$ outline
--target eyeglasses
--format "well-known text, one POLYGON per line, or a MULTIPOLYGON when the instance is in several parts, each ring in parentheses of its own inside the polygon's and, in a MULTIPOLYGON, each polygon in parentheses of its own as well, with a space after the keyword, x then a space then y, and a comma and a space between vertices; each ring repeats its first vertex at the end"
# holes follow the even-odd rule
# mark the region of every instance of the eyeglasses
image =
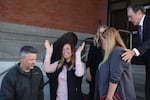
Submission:
POLYGON ((99 31, 100 34, 104 32, 101 32, 99 31))
POLYGON ((104 41, 105 39, 101 34, 100 37, 100 41, 104 41))

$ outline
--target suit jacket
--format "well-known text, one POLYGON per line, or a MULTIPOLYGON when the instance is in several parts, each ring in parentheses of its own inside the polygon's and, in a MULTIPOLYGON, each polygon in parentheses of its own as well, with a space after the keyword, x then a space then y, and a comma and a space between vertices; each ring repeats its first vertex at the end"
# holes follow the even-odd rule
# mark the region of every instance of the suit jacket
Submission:
POLYGON ((141 55, 148 51, 149 49, 150 51, 150 16, 145 16, 143 24, 143 40, 137 47, 137 48, 139 51, 141 55))

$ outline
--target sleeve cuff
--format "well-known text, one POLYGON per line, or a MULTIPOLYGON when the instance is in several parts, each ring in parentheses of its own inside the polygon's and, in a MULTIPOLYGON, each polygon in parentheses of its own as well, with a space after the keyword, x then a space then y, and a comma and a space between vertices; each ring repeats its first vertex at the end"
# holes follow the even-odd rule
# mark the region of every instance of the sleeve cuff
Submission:
POLYGON ((135 52, 136 56, 139 56, 140 54, 140 52, 135 48, 132 50, 135 52))
POLYGON ((114 84, 118 84, 120 82, 112 79, 109 81, 114 84))

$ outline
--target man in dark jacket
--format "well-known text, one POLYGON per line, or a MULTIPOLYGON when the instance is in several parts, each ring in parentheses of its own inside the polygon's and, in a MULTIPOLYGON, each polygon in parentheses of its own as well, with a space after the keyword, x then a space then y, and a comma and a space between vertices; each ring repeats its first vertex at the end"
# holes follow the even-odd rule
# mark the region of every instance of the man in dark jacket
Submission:
POLYGON ((25 46, 21 48, 20 53, 20 63, 17 64, 11 69, 9 71, 5 76, 3 79, 0 92, 0 100, 44 100, 43 91, 43 77, 42 72, 39 67, 35 66, 36 61, 37 57, 37 50, 31 46, 25 46))
POLYGON ((138 33, 139 39, 139 44, 136 48, 132 49, 134 50, 126 49, 126 51, 122 56, 124 60, 130 62, 133 56, 136 56, 143 55, 144 57, 146 68, 146 73, 145 90, 145 98, 146 96, 145 100, 150 100, 150 16, 146 15, 145 14, 146 11, 145 10, 143 6, 136 5, 132 5, 127 8, 128 20, 135 26, 140 26, 139 29, 138 33))

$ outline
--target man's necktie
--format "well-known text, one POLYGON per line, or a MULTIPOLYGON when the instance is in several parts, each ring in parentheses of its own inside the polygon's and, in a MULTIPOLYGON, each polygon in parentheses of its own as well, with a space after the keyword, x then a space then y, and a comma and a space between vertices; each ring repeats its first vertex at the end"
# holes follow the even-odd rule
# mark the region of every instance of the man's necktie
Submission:
POLYGON ((143 37, 142 34, 143 36, 142 31, 142 26, 140 24, 138 27, 138 30, 141 42, 143 39, 143 37))

